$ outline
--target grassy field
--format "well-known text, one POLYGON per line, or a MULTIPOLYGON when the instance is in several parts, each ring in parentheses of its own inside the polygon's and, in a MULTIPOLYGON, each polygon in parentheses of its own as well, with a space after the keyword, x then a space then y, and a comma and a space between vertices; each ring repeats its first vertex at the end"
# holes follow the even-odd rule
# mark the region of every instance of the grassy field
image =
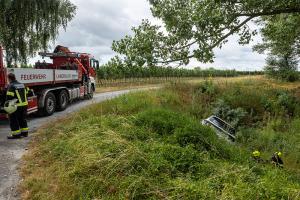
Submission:
POLYGON ((264 82, 266 88, 267 87, 272 87, 286 89, 295 89, 298 87, 300 87, 300 83, 294 83, 280 82, 269 79, 266 79, 264 76, 260 75, 252 75, 250 76, 242 76, 226 78, 225 77, 207 78, 189 78, 173 79, 169 79, 168 81, 164 81, 142 82, 128 82, 121 84, 122 82, 117 81, 117 84, 112 84, 102 85, 98 84, 96 89, 96 93, 100 93, 105 92, 122 90, 127 89, 137 89, 141 88, 158 87, 171 83, 189 83, 193 85, 198 84, 205 81, 210 80, 217 84, 224 84, 245 81, 255 81, 264 82))
POLYGON ((157 87, 161 87, 164 85, 162 84, 149 84, 141 85, 131 84, 133 85, 118 86, 102 87, 97 87, 95 92, 98 93, 110 92, 115 91, 131 89, 141 89, 157 87))
MULTIPOLYGON (((98 79, 97 81, 97 85, 100 87, 115 87, 134 86, 138 85, 139 86, 144 85, 163 84, 171 82, 191 81, 196 81, 206 79, 209 77, 204 78, 206 77, 152 77, 150 78, 138 78, 120 79, 116 79, 108 80, 98 79)), ((219 79, 222 77, 214 77, 214 79, 219 79)), ((233 78, 237 78, 237 76, 235 77, 231 77, 233 78)))
POLYGON ((131 94, 90 107, 59 122, 45 127, 37 133, 30 145, 30 151, 24 158, 24 164, 21 170, 23 181, 20 187, 24 199, 41 200, 63 199, 68 200, 133 199, 279 199, 300 199, 300 90, 297 83, 289 84, 268 81, 260 77, 238 79, 196 80, 186 82, 173 82, 161 89, 131 94), (212 114, 217 114, 233 124, 238 130, 236 144, 231 144, 217 137, 211 129, 200 125, 200 120, 212 114), (251 151, 259 149, 267 161, 275 151, 282 151, 285 164, 283 169, 277 168, 268 162, 259 164, 251 160, 251 151))
MULTIPOLYGON (((167 80, 163 78, 159 78, 155 79, 150 79, 150 81, 147 79, 143 80, 143 78, 141 81, 127 80, 125 83, 123 80, 105 81, 101 81, 104 83, 100 84, 100 83, 97 84, 96 93, 100 93, 114 91, 130 89, 139 89, 155 87, 160 87, 167 84, 172 83, 187 83, 196 84, 209 79, 207 78, 170 78, 167 80)), ((261 76, 252 76, 248 77, 246 76, 242 76, 244 77, 239 77, 227 78, 229 79, 219 77, 215 78, 212 78, 213 81, 222 81, 222 83, 225 79, 228 81, 238 81, 242 79, 255 79, 261 76)))

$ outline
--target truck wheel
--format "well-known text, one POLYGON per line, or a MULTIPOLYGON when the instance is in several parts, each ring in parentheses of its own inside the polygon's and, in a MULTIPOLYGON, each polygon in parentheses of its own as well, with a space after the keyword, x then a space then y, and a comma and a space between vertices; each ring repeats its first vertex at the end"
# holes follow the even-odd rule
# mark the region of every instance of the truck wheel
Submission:
POLYGON ((93 99, 94 95, 94 93, 95 89, 93 85, 92 84, 91 94, 90 92, 87 96, 87 99, 93 99))
POLYGON ((46 95, 45 99, 43 111, 43 113, 45 116, 49 116, 53 114, 55 112, 56 104, 56 100, 55 95, 51 92, 50 92, 46 95))
POLYGON ((59 94, 57 98, 57 109, 58 111, 62 111, 66 109, 68 105, 69 101, 69 97, 67 92, 66 90, 62 90, 59 94))

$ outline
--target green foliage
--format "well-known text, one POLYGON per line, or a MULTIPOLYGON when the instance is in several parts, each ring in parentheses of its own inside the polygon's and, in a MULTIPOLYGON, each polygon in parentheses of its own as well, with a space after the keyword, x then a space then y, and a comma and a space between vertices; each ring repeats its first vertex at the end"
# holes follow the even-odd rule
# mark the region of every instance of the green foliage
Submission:
POLYGON ((247 114, 247 112, 242 109, 244 108, 238 108, 234 109, 230 108, 230 106, 223 100, 221 99, 217 101, 214 107, 214 115, 215 115, 230 123, 233 127, 237 128, 240 124, 242 120, 247 114))
POLYGON ((112 45, 112 50, 118 52, 127 56, 124 62, 128 65, 133 66, 143 66, 147 63, 149 67, 153 66, 153 63, 157 62, 156 57, 152 55, 155 54, 155 49, 159 44, 160 41, 163 40, 164 36, 162 32, 157 32, 159 26, 152 26, 148 20, 143 20, 141 25, 136 28, 131 28, 134 34, 134 38, 131 36, 127 36, 119 41, 114 41, 112 45), (158 41, 157 38, 161 38, 158 41))
MULTIPOLYGON (((133 113, 139 112, 145 109, 150 107, 157 101, 155 96, 149 97, 150 96, 144 93, 138 92, 129 96, 123 96, 118 99, 118 101, 116 100, 109 101, 104 103, 106 105, 104 106, 100 105, 98 106, 100 107, 95 110, 90 110, 96 115, 98 112, 103 113, 110 113, 126 115, 135 114, 133 113), (136 101, 136 99, 144 99, 140 101, 136 101)), ((85 116, 88 117, 88 116, 89 115, 85 116)))
POLYGON ((289 167, 290 169, 295 171, 299 170, 300 157, 298 153, 299 151, 299 145, 297 145, 299 142, 299 135, 298 131, 299 125, 298 126, 299 119, 295 119, 291 121, 289 121, 282 119, 276 119, 278 120, 273 120, 269 122, 267 126, 261 129, 245 129, 240 131, 238 135, 238 140, 243 146, 247 146, 250 149, 258 149, 264 152, 264 159, 269 160, 274 152, 280 151, 284 152, 284 159, 285 165, 289 167))
POLYGON ((297 61, 293 58, 289 56, 283 57, 269 56, 267 59, 267 61, 265 69, 266 75, 272 78, 290 82, 294 82, 299 79, 299 74, 297 70, 297 61))
MULTIPOLYGON (((300 166, 299 147, 299 134, 300 122, 298 118, 286 119, 284 115, 277 116, 272 115, 271 119, 266 120, 266 126, 244 127, 238 134, 238 141, 234 146, 218 138, 212 129, 200 125, 200 119, 195 119, 187 109, 193 101, 189 97, 194 95, 195 101, 206 93, 199 92, 200 85, 187 85, 173 84, 157 92, 153 91, 141 92, 125 95, 116 99, 96 105, 77 113, 60 123, 56 123, 50 127, 42 130, 37 134, 30 154, 26 156, 22 172, 24 180, 21 189, 26 192, 25 199, 64 199, 68 200, 79 199, 91 200, 96 199, 203 199, 267 199, 298 199, 300 184, 299 170, 300 166), (263 164, 254 162, 250 158, 253 149, 261 149, 263 158, 268 159, 274 151, 282 150, 285 164, 283 169, 279 169, 267 163, 263 164)), ((254 107, 264 107, 266 103, 265 99, 270 99, 271 107, 279 110, 286 109, 290 104, 300 107, 294 103, 293 94, 288 91, 284 93, 279 89, 265 91, 259 83, 238 83, 214 85, 216 99, 212 98, 210 104, 214 107, 217 98, 223 99, 232 107, 239 105, 246 110, 245 97, 254 101, 254 107)), ((205 111, 211 108, 204 107, 205 111)), ((257 115, 265 115, 258 112, 257 115)))
POLYGON ((260 23, 265 26, 262 29, 263 43, 255 46, 255 50, 259 52, 270 51, 270 54, 276 56, 284 56, 282 57, 289 56, 294 57, 300 55, 300 29, 298 25, 300 22, 300 17, 299 12, 298 14, 290 15, 284 14, 271 17, 263 17, 260 23))
POLYGON ((237 156, 233 151, 233 147, 229 146, 229 143, 228 145, 224 139, 224 141, 219 139, 216 134, 211 128, 203 126, 198 123, 187 123, 183 128, 177 129, 174 136, 177 143, 184 147, 191 145, 196 149, 201 152, 207 152, 212 156, 216 156, 222 159, 227 159, 234 158, 237 156))
POLYGON ((232 86, 226 90, 224 90, 220 98, 215 105, 215 114, 218 114, 234 124, 232 125, 252 126, 256 126, 260 124, 266 123, 265 119, 268 119, 271 115, 275 117, 286 117, 293 116, 296 112, 296 104, 299 103, 293 96, 290 92, 283 90, 278 89, 274 90, 268 88, 260 87, 258 89, 254 89, 251 87, 243 87, 237 84, 232 86))
POLYGON ((201 83, 199 90, 200 88, 201 93, 206 93, 204 94, 212 95, 216 94, 216 88, 212 81, 208 81, 206 80, 202 85, 201 83))
POLYGON ((260 53, 269 52, 269 56, 267 59, 267 64, 265 68, 266 72, 270 77, 292 82, 299 79, 299 75, 297 71, 298 66, 298 62, 297 60, 300 54, 300 29, 298 25, 300 22, 300 14, 289 15, 283 14, 273 17, 264 17, 261 22, 264 26, 262 30, 263 43, 255 46, 254 49, 260 53))
POLYGON ((208 0, 202 1, 188 0, 184 1, 180 0, 149 0, 153 16, 162 21, 162 26, 152 25, 148 20, 144 20, 141 25, 133 29, 133 36, 127 36, 119 41, 113 42, 113 50, 123 56, 124 62, 132 65, 155 66, 163 66, 171 63, 178 62, 181 64, 187 65, 192 57, 204 63, 212 62, 214 58, 213 48, 221 48, 227 41, 228 37, 234 34, 238 34, 241 44, 249 43, 253 35, 257 35, 257 30, 251 31, 247 23, 257 17, 264 16, 276 16, 282 13, 289 15, 300 12, 299 2, 293 0, 283 1, 274 1, 270 0, 260 1, 249 0, 245 1, 226 1, 208 0))
POLYGON ((181 113, 176 112, 163 109, 157 109, 153 110, 150 110, 139 113, 136 118, 136 125, 141 126, 145 126, 162 135, 173 134, 174 132, 177 128, 184 127, 185 124, 189 122, 186 116, 181 113))
POLYGON ((33 65, 29 64, 29 65, 22 63, 20 67, 21 68, 33 68, 33 65))
POLYGON ((191 146, 181 147, 177 145, 160 143, 156 142, 157 143, 150 143, 146 144, 143 148, 145 152, 149 152, 149 162, 151 166, 151 172, 155 174, 160 175, 164 173, 174 177, 178 177, 183 173, 187 173, 191 174, 197 172, 197 168, 199 164, 204 162, 207 157, 200 153, 191 146))
POLYGON ((26 64, 27 56, 33 56, 36 51, 42 49, 46 49, 48 42, 57 38, 59 28, 63 27, 65 29, 69 21, 74 17, 76 8, 69 0, 53 0, 49 1, 45 0, 29 0, 25 1, 15 0, 0 0, 0 44, 5 48, 7 55, 7 59, 8 65, 12 65, 12 61, 22 61, 26 64))
MULTIPOLYGON (((138 78, 164 77, 205 77, 211 77, 209 76, 218 77, 234 77, 240 75, 247 75, 249 72, 240 72, 233 70, 218 70, 213 68, 207 69, 202 69, 198 68, 192 69, 179 68, 169 67, 160 67, 152 66, 150 67, 138 65, 128 65, 124 63, 116 58, 113 59, 106 64, 100 67, 97 72, 98 79, 106 79, 111 80, 115 79, 138 78)), ((260 72, 253 72, 253 74, 263 74, 260 72)))
POLYGON ((283 108, 283 109, 287 115, 292 116, 293 116, 298 103, 294 97, 292 95, 285 91, 280 91, 277 97, 278 98, 276 103, 283 108))

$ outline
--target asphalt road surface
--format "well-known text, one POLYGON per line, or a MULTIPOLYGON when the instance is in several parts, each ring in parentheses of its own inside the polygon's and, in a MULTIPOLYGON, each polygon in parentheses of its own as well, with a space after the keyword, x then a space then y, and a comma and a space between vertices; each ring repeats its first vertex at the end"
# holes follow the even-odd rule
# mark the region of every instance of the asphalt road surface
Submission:
MULTIPOLYGON (((31 136, 25 139, 15 140, 7 140, 6 137, 9 133, 9 128, 8 121, 0 121, 0 200, 16 200, 20 198, 17 191, 17 186, 20 180, 18 173, 18 167, 21 163, 21 159, 24 154, 27 150, 27 145, 31 138, 31 136)), ((135 90, 121 90, 123 91, 110 92, 98 94, 95 94, 93 100, 80 101, 69 106, 65 111, 56 113, 50 117, 38 118, 29 118, 29 123, 30 131, 33 132, 43 125, 50 122, 58 118, 63 117, 80 109, 92 104, 97 103, 120 96, 120 95, 128 93, 135 90)))

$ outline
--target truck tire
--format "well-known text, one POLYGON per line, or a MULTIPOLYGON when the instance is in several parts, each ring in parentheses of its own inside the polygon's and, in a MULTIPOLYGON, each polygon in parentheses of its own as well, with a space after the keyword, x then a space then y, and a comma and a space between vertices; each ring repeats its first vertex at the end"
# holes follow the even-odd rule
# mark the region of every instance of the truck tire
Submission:
POLYGON ((93 84, 91 90, 91 93, 87 94, 87 99, 93 99, 94 95, 95 88, 93 84))
POLYGON ((49 92, 46 96, 45 98, 44 107, 42 111, 43 115, 45 116, 49 116, 53 114, 55 112, 56 108, 56 100, 55 95, 51 92, 49 92))
POLYGON ((63 91, 60 91, 57 97, 57 109, 58 111, 62 111, 66 109, 68 105, 69 101, 69 96, 67 91, 65 90, 61 90, 63 91))

